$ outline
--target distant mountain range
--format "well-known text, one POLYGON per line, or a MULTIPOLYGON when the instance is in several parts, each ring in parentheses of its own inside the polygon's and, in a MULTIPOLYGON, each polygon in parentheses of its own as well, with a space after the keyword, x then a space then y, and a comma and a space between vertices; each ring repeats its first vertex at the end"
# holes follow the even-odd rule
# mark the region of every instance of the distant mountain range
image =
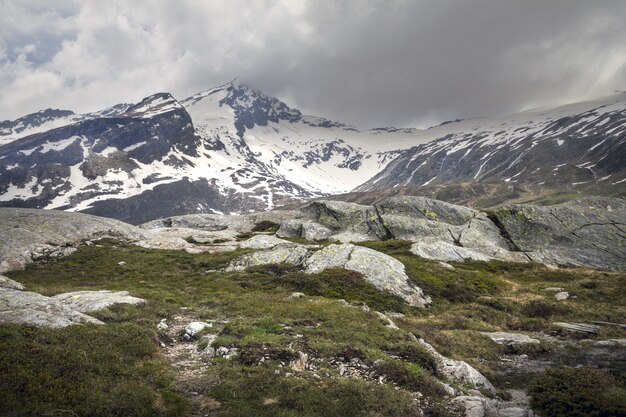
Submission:
POLYGON ((179 101, 166 92, 153 95, 136 104, 120 104, 96 113, 78 114, 65 110, 45 110, 10 121, 0 122, 0 206, 30 207, 81 211, 138 223, 170 215, 202 212, 233 213, 267 209, 312 198, 349 192, 393 194, 393 190, 445 188, 466 184, 501 184, 510 188, 532 186, 536 193, 556 191, 572 193, 605 190, 614 195, 623 195, 626 184, 626 93, 599 100, 551 109, 530 111, 500 118, 481 118, 450 122, 427 130, 384 128, 366 130, 322 118, 307 116, 278 100, 233 81, 179 101))

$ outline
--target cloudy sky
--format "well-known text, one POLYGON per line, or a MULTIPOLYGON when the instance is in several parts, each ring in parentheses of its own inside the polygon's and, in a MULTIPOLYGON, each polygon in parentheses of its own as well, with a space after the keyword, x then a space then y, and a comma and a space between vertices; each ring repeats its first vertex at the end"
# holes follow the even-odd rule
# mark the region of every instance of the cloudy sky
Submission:
POLYGON ((159 1, 137 0, 0 0, 0 120, 11 119, 44 108, 66 108, 81 112, 97 110, 121 102, 133 102, 158 91, 168 91, 180 99, 236 78, 305 112, 366 127, 381 126, 424 126, 459 117, 505 114, 532 107, 571 102, 602 96, 626 88, 626 0, 425 0, 403 1, 379 0, 257 0, 185 0, 159 1))

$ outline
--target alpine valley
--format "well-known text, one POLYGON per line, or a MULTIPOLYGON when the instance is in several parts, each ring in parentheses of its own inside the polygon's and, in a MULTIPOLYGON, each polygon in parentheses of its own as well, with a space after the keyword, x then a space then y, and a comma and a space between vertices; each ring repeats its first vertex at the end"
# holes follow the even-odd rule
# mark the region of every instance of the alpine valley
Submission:
POLYGON ((616 196, 626 195, 626 92, 595 101, 525 112, 497 118, 478 118, 449 122, 425 130, 389 128, 362 129, 342 123, 306 115, 279 100, 233 81, 179 101, 167 93, 154 94, 135 104, 119 104, 96 113, 78 114, 71 111, 48 109, 10 121, 0 122, 0 206, 79 211, 118 219, 135 224, 169 216, 194 213, 239 213, 265 210, 326 196, 344 194, 338 198, 361 202, 397 194, 422 194, 457 203, 488 207, 507 202, 567 200, 590 194, 616 196))

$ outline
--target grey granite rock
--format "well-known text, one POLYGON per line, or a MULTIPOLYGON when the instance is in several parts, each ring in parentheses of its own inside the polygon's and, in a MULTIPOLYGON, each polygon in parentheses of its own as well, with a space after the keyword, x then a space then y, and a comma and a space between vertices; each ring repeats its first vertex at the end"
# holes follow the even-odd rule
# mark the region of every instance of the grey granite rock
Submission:
POLYGON ((516 247, 528 253, 530 257, 538 262, 566 266, 586 266, 594 268, 619 271, 626 271, 626 201, 619 199, 591 197, 546 207, 526 205, 515 205, 497 210, 495 215, 501 227, 516 247))
POLYGON ((304 263, 306 273, 317 273, 330 268, 343 268, 361 273, 366 280, 381 290, 385 290, 400 297, 412 306, 424 306, 431 302, 430 297, 426 296, 420 288, 412 284, 405 272, 404 265, 395 258, 368 248, 347 244, 334 244, 326 247, 307 258, 304 263))
POLYGON ((113 238, 129 242, 133 242, 148 238, 144 231, 136 227, 115 220, 83 214, 48 210, 25 209, 15 208, 0 208, 0 273, 11 270, 22 269, 28 264, 35 261, 67 255, 73 252, 77 246, 85 241, 103 238, 113 238))
POLYGON ((126 291, 114 291, 102 290, 98 291, 80 291, 65 293, 50 297, 67 307, 82 313, 87 313, 99 311, 119 304, 128 304, 133 305, 144 304, 147 300, 132 296, 126 291))
POLYGON ((85 323, 102 324, 102 322, 96 319, 75 310, 65 305, 58 300, 36 293, 0 288, 0 323, 6 323, 21 324, 44 327, 58 328, 85 323))

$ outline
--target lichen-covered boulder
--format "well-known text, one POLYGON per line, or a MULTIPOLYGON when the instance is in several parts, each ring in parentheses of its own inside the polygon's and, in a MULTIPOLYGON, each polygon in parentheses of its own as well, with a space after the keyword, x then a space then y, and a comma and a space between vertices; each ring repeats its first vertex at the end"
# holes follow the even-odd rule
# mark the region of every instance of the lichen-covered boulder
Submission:
POLYGON ((136 305, 146 303, 144 299, 132 296, 126 291, 114 291, 103 290, 99 291, 80 291, 65 293, 50 297, 63 305, 76 311, 83 313, 87 313, 99 311, 115 305, 124 304, 136 305))
POLYGON ((85 323, 102 324, 102 322, 94 318, 70 308, 54 298, 44 296, 38 293, 15 290, 4 288, 0 288, 0 323, 22 324, 40 327, 60 328, 85 323))
POLYGON ((438 240, 469 248, 494 247, 510 250, 508 243, 501 235, 499 229, 484 213, 465 207, 423 197, 413 197, 406 196, 389 198, 375 205, 384 226, 394 238, 417 242, 425 238, 437 238, 438 240))
POLYGON ((306 257, 310 255, 310 249, 303 245, 289 243, 277 245, 269 249, 255 252, 245 255, 240 258, 232 261, 225 271, 243 271, 249 267, 261 265, 287 263, 297 265, 301 265, 306 257))
POLYGON ((430 297, 426 296, 420 288, 411 283, 409 278, 406 274, 404 265, 395 258, 371 249, 350 244, 332 244, 315 253, 304 261, 305 271, 309 273, 317 273, 330 268, 343 268, 361 273, 367 281, 371 283, 379 289, 387 291, 402 298, 410 305, 423 307, 431 302, 430 297))
POLYGON ((320 224, 336 233, 343 231, 348 231, 369 236, 371 240, 377 240, 391 237, 382 225, 374 207, 339 201, 319 201, 310 204, 302 209, 302 213, 303 217, 309 220, 320 224))
POLYGON ((518 249, 524 251, 534 260, 542 263, 567 266, 586 266, 594 268, 619 271, 626 271, 626 201, 619 199, 591 197, 547 207, 527 205, 515 205, 497 210, 494 215, 501 227, 518 249))
POLYGON ((276 233, 277 236, 285 238, 285 237, 290 238, 302 237, 302 232, 303 220, 299 219, 291 219, 293 220, 288 220, 281 223, 279 228, 276 233))
POLYGON ((333 231, 327 227, 321 224, 311 221, 307 221, 302 224, 302 237, 307 240, 312 241, 316 241, 328 239, 332 234, 333 236, 333 231))
POLYGON ((18 208, 0 208, 0 273, 12 270, 22 269, 28 264, 41 259, 53 258, 70 254, 84 241, 102 238, 112 238, 132 242, 147 238, 146 232, 138 228, 116 220, 83 214, 50 210, 24 209, 18 208))

